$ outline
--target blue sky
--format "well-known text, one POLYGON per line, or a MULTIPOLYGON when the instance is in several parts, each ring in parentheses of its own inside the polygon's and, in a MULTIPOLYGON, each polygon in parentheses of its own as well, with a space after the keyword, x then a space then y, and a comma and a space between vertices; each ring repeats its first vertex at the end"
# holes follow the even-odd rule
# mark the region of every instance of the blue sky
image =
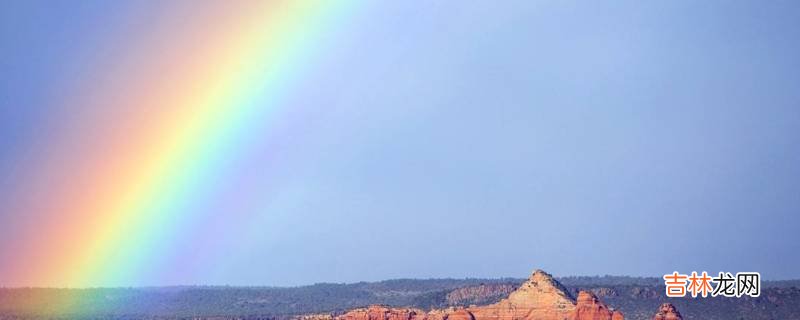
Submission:
POLYGON ((476 277, 523 276, 537 266, 559 275, 592 274, 660 275, 674 270, 759 271, 767 278, 800 278, 800 242, 793 235, 800 225, 800 82, 799 9, 793 3, 721 2, 602 2, 505 2, 498 4, 381 4, 355 22, 351 40, 334 53, 331 70, 322 73, 319 88, 309 93, 308 102, 336 107, 319 164, 311 167, 299 185, 312 200, 276 221, 292 227, 273 248, 281 253, 279 265, 263 263, 264 269, 284 275, 287 282, 374 280, 399 277, 476 277))
MULTIPOLYGON (((386 2, 367 5, 352 18, 341 38, 291 103, 321 107, 319 112, 296 116, 316 128, 293 138, 304 142, 280 144, 292 179, 274 188, 259 236, 230 242, 249 256, 222 262, 218 273, 200 278, 175 278, 183 283, 292 285, 319 282, 347 282, 396 278, 525 276, 536 267, 560 276, 604 274, 658 276, 674 271, 758 271, 767 279, 800 278, 800 104, 800 5, 791 1, 628 1, 572 2, 506 1, 498 2, 386 2)), ((8 17, 0 13, 0 68, 0 172, 6 180, 0 187, 11 188, 14 166, 39 120, 52 108, 42 98, 66 67, 58 59, 75 50, 62 34, 93 31, 92 22, 108 18, 100 5, 49 12, 39 25, 39 15, 8 17)), ((241 177, 244 185, 268 184, 272 174, 241 177)))

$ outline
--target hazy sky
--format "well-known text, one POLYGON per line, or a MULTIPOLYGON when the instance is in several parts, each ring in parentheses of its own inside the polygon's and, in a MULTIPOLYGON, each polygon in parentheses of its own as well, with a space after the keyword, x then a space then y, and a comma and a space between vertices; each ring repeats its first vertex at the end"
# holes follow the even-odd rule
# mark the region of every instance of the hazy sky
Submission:
MULTIPOLYGON (((253 230, 235 230, 242 223, 219 222, 202 245, 212 252, 196 261, 217 264, 215 269, 195 278, 184 275, 179 267, 141 284, 174 284, 178 283, 286 285, 399 278, 524 276, 537 267, 559 276, 605 274, 654 276, 677 271, 759 271, 767 279, 800 278, 800 72, 800 5, 794 1, 530 1, 462 2, 386 1, 361 5, 336 40, 336 45, 309 74, 301 90, 287 102, 303 106, 301 115, 288 112, 285 122, 302 121, 305 128, 256 150, 241 163, 252 170, 227 178, 228 184, 270 191, 258 207, 270 213, 247 223, 253 230), (281 151, 280 161, 268 170, 257 170, 274 147, 281 151)), ((10 192, 19 167, 54 105, 44 99, 63 80, 50 75, 80 72, 67 57, 79 50, 69 36, 114 20, 105 3, 47 8, 6 3, 0 4, 0 146, 0 192, 10 192)), ((26 219, 27 212, 1 212, 0 223, 26 219)), ((214 196, 234 202, 242 189, 232 187, 214 196)), ((13 242, 11 228, 0 226, 0 242, 13 242)))

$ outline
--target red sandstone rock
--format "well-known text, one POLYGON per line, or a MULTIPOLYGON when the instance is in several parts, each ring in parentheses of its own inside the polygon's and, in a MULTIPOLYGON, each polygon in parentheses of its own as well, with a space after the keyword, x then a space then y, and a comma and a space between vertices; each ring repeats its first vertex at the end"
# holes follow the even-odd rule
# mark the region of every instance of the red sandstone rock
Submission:
POLYGON ((459 309, 454 312, 447 315, 446 320, 475 320, 475 318, 473 314, 468 311, 463 309, 459 309))
POLYGON ((658 311, 653 318, 653 320, 683 320, 682 316, 672 304, 668 303, 665 303, 660 306, 658 311))
POLYGON ((383 306, 372 305, 367 308, 354 309, 338 317, 337 320, 425 320, 426 313, 420 309, 404 308, 390 308, 383 306))
POLYGON ((475 315, 476 320, 534 320, 538 319, 547 320, 559 320, 570 319, 575 307, 575 302, 564 287, 552 278, 552 276, 540 270, 536 270, 528 280, 506 298, 495 304, 468 309, 475 315))
POLYGON ((599 301, 599 300, 595 294, 587 291, 580 291, 578 297, 574 315, 572 319, 577 320, 612 320, 612 316, 616 314, 618 319, 622 319, 622 313, 611 311, 606 305, 599 301))
MULTIPOLYGON (((624 320, 623 315, 617 311, 613 311, 600 301, 595 294, 585 291, 581 291, 578 296, 577 302, 569 295, 568 290, 546 273, 537 269, 528 280, 506 298, 495 304, 465 308, 453 308, 433 310, 427 313, 419 309, 407 308, 390 308, 382 306, 371 306, 367 308, 356 309, 339 316, 334 320, 624 320)), ((678 318, 653 318, 657 320, 676 320, 681 319, 678 314, 678 318)))

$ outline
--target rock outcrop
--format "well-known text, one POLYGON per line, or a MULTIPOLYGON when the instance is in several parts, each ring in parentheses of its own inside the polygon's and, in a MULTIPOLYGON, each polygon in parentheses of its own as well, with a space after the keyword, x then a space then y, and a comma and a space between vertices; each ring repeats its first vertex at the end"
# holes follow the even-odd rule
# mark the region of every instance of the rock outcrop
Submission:
POLYGON ((336 318, 338 320, 425 320, 427 315, 426 312, 420 309, 408 308, 391 308, 383 306, 374 305, 366 308, 361 308, 352 310, 336 318))
POLYGON ((334 316, 332 314, 328 313, 321 313, 319 314, 308 314, 295 317, 294 316, 294 320, 334 320, 334 316))
POLYGON ((450 305, 468 305, 477 304, 475 305, 488 304, 498 302, 501 298, 506 297, 512 292, 517 289, 518 286, 514 284, 504 283, 499 284, 482 284, 478 286, 473 286, 454 289, 446 295, 446 302, 450 305))
POLYGON ((594 293, 587 291, 581 291, 578 295, 575 311, 573 319, 590 320, 602 320, 623 319, 622 315, 620 312, 609 309, 605 304, 600 301, 594 293))
POLYGON ((446 320, 476 320, 474 315, 470 312, 466 310, 462 309, 460 309, 448 314, 446 318, 446 320))
POLYGON ((535 270, 528 280, 506 298, 495 304, 468 309, 479 320, 495 320, 546 319, 569 319, 575 309, 575 302, 566 289, 550 275, 541 270, 535 270))
POLYGON ((672 304, 668 303, 663 303, 659 308, 659 309, 652 319, 655 320, 683 320, 682 316, 672 304))
POLYGON ((570 295, 569 291, 544 271, 537 270, 532 273, 529 279, 507 297, 494 304, 478 306, 432 310, 427 313, 419 309, 407 308, 392 308, 381 306, 371 306, 367 308, 356 309, 339 316, 334 320, 625 320, 621 313, 610 308, 600 301, 596 295, 587 291, 579 292, 577 301, 570 295))

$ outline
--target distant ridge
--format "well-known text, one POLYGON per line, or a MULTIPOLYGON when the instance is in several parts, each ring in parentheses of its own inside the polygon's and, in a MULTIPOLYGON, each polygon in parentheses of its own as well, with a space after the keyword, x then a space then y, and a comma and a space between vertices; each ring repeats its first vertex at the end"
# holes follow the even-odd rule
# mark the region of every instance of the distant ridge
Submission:
MULTIPOLYGON (((326 283, 294 287, 181 286, 137 288, 58 289, 46 288, 0 288, 0 320, 21 319, 31 320, 50 319, 141 319, 141 314, 147 314, 149 319, 176 319, 191 318, 206 319, 205 315, 223 316, 217 319, 262 319, 287 320, 297 315, 315 313, 334 317, 352 309, 376 304, 429 310, 433 309, 466 308, 472 305, 485 305, 497 303, 529 279, 504 278, 500 279, 401 279, 343 284, 326 283), (78 313, 65 313, 52 302, 68 297, 76 303, 92 307, 78 313), (447 296, 458 297, 457 301, 449 301, 447 296)), ((619 276, 583 277, 554 277, 567 290, 571 297, 578 297, 581 290, 591 292, 606 304, 624 313, 625 319, 651 320, 662 303, 669 302, 684 314, 697 316, 702 315, 704 320, 756 319, 800 319, 800 280, 763 281, 762 298, 719 298, 688 301, 684 299, 664 299, 663 281, 656 278, 643 278, 619 276)))

